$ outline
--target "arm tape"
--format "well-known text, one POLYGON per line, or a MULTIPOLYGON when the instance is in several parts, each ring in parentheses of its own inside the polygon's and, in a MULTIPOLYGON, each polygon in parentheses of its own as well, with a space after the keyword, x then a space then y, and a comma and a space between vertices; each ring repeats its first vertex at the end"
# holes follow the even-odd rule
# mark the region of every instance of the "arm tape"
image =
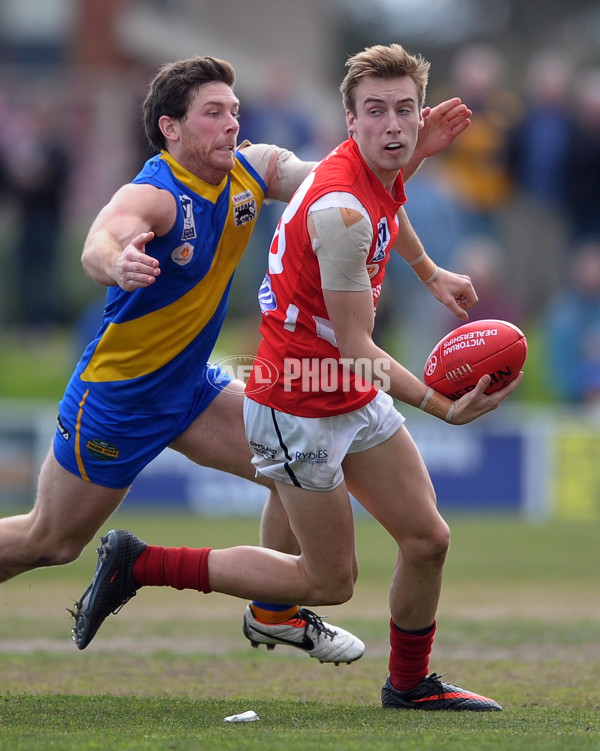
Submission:
POLYGON ((439 394, 429 387, 419 407, 423 411, 451 423, 456 409, 456 405, 453 401, 448 410, 445 397, 439 394))
POLYGON ((430 259, 424 250, 423 253, 418 257, 408 262, 417 276, 423 283, 428 284, 434 281, 437 276, 437 266, 431 258, 430 259))
POLYGON ((244 141, 239 148, 250 163, 264 179, 268 179, 273 157, 276 157, 275 165, 277 178, 276 182, 277 188, 277 194, 269 197, 285 202, 289 201, 294 192, 310 171, 315 166, 317 162, 306 162, 301 160, 292 152, 274 145, 266 144, 252 144, 248 141, 244 141))
POLYGON ((371 284, 366 265, 366 261, 372 242, 372 228, 370 222, 363 217, 350 226, 346 226, 338 208, 333 208, 311 211, 311 215, 317 235, 313 242, 313 249, 318 259, 321 276, 322 289, 340 291, 362 291, 371 289, 371 284))

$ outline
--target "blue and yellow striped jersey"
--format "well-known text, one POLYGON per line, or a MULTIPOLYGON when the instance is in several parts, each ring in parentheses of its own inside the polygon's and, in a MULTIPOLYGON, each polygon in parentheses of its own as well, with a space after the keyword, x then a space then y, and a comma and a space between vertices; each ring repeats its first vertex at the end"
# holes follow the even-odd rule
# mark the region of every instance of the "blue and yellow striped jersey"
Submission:
POLYGON ((177 201, 177 219, 168 234, 153 239, 146 247, 146 252, 159 260, 161 273, 150 287, 128 292, 116 286, 108 289, 102 325, 95 339, 89 344, 77 366, 74 376, 89 384, 96 394, 113 408, 140 413, 174 413, 186 408, 196 387, 204 376, 205 368, 223 323, 233 274, 249 240, 265 196, 266 186, 262 178, 240 153, 236 154, 235 167, 218 186, 207 184, 182 167, 165 151, 148 160, 133 182, 151 184, 171 192, 177 201))

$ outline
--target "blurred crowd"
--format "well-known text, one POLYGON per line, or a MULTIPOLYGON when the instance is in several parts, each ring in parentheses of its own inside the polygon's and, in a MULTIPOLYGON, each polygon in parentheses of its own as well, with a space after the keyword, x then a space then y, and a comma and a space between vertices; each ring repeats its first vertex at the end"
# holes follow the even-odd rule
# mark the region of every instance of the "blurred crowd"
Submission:
MULTIPOLYGON (((490 46, 475 45, 461 48, 450 61, 444 85, 429 88, 429 105, 457 95, 473 110, 472 125, 448 151, 425 164, 407 186, 407 212, 430 255, 442 266, 470 275, 481 299, 470 318, 503 318, 519 325, 536 345, 530 356, 536 359, 550 396, 569 404, 600 402, 600 68, 580 67, 557 49, 545 50, 531 56, 523 70, 510 70, 507 59, 490 46)), ((10 248, 0 247, 10 279, 10 306, 1 298, 8 285, 0 288, 0 325, 33 328, 76 323, 63 316, 64 281, 61 267, 69 200, 81 179, 76 173, 78 158, 61 122, 64 111, 48 98, 21 97, 17 103, 0 95, 0 213, 11 219, 10 248)), ((325 134, 309 102, 302 99, 289 72, 281 66, 264 85, 263 93, 242 99, 240 139, 277 143, 308 159, 317 159, 344 137, 343 119, 325 134)), ((458 323, 427 295, 407 264, 395 258, 390 262, 388 281, 381 300, 377 325, 387 347, 417 374, 435 342, 458 323)), ((256 310, 255 295, 265 269, 265 250, 283 207, 275 203, 264 210, 251 247, 236 276, 229 321, 254 321, 248 313, 256 310)))
MULTIPOLYGON (((545 50, 531 57, 523 71, 520 90, 503 57, 491 47, 476 45, 460 50, 450 67, 448 80, 442 89, 430 91, 429 102, 434 104, 450 96, 460 96, 473 111, 472 125, 447 152, 428 163, 407 186, 407 212, 427 248, 440 264, 471 276, 480 299, 470 318, 499 318, 512 321, 530 335, 530 359, 538 366, 540 382, 551 397, 576 405, 600 402, 600 68, 578 69, 558 50, 545 50)), ((418 373, 434 341, 456 325, 428 296, 423 296, 409 270, 395 263, 398 284, 410 284, 412 294, 388 294, 389 305, 383 327, 387 336, 399 338, 398 351, 403 351, 411 369, 418 373), (403 330, 393 328, 395 318, 407 322, 403 330)))
POLYGON ((3 212, 10 220, 3 234, 10 239, 10 247, 4 249, 3 266, 11 283, 1 288, 0 295, 5 296, 10 292, 10 306, 0 296, 0 324, 13 324, 29 329, 52 327, 64 322, 62 312, 60 264, 70 178, 72 170, 69 142, 62 127, 61 110, 54 99, 40 93, 29 96, 0 95, 0 194, 3 212))

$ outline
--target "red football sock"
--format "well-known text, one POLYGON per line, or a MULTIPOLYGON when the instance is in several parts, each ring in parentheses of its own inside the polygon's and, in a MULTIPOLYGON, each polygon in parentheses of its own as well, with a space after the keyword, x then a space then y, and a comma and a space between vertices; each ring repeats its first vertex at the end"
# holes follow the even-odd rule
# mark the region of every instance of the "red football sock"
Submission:
POLYGON ((393 687, 400 691, 406 691, 416 686, 429 672, 429 657, 432 650, 436 626, 435 620, 428 631, 415 633, 401 630, 390 619, 390 641, 391 649, 389 661, 389 667, 390 681, 393 687))
POLYGON ((177 589, 193 589, 207 594, 211 592, 209 579, 208 558, 211 548, 190 549, 185 547, 175 548, 166 548, 158 546, 147 546, 135 562, 132 572, 135 580, 142 586, 170 586, 177 589))

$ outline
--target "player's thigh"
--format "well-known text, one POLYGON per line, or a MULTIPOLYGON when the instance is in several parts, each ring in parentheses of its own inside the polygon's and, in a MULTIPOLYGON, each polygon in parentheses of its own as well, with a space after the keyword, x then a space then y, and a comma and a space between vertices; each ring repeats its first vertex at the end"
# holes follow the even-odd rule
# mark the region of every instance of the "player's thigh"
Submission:
POLYGON ((31 533, 36 539, 58 544, 72 542, 74 546, 84 546, 94 537, 101 526, 117 508, 127 492, 127 488, 119 489, 103 487, 77 477, 62 467, 56 460, 51 449, 46 458, 40 472, 37 497, 30 515, 31 533))
POLYGON ((348 454, 344 460, 343 467, 346 483, 350 491, 367 511, 382 524, 387 531, 399 542, 404 539, 418 537, 428 537, 442 529, 445 525, 437 510, 435 494, 430 477, 420 453, 406 427, 404 425, 386 441, 366 451, 348 454))
MULTIPOLYGON (((200 465, 214 468, 252 480, 258 481, 251 463, 252 455, 245 435, 243 415, 244 384, 239 381, 231 381, 191 423, 183 433, 170 444, 171 448, 178 451, 200 465)), ((271 484, 262 479, 261 484, 271 484)))
POLYGON ((354 577, 356 563, 353 513, 347 489, 344 483, 329 491, 321 492, 309 490, 280 482, 276 482, 277 491, 288 516, 291 528, 300 545, 302 564, 311 575, 334 575, 337 568, 354 577))

